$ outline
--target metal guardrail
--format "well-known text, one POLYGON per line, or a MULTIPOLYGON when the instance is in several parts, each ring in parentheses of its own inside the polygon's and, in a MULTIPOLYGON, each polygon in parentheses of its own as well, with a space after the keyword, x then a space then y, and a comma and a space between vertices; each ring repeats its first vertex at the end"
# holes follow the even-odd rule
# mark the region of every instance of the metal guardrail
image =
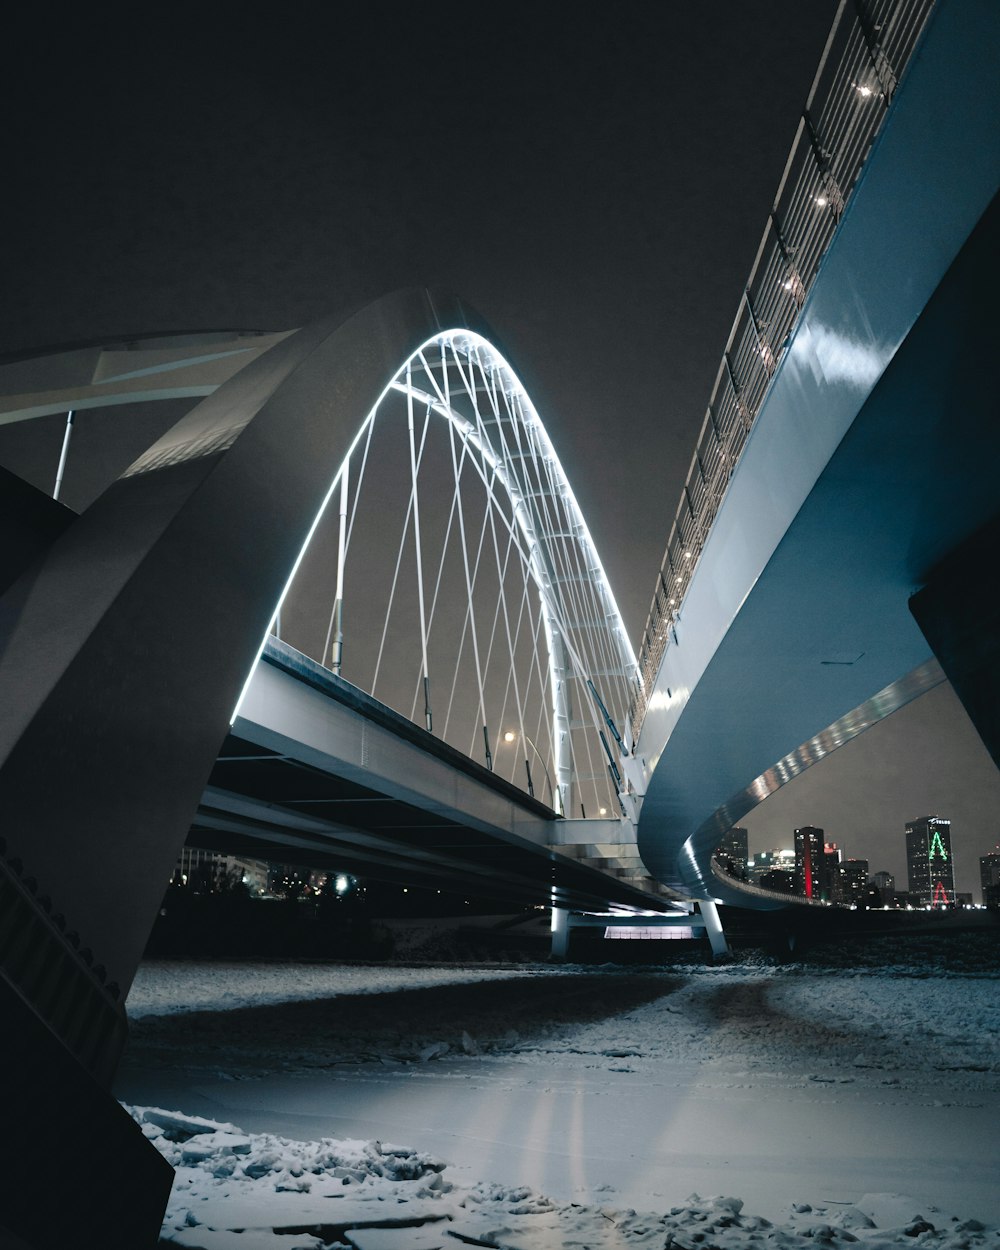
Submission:
POLYGON ((788 893, 760 886, 754 883, 732 877, 724 868, 722 862, 717 855, 712 855, 709 867, 716 878, 736 891, 749 897, 765 899, 773 904, 776 897, 782 899, 789 906, 801 906, 825 908, 844 907, 844 904, 835 904, 816 898, 808 897, 795 893, 788 893))
POLYGON ((842 0, 797 129, 773 205, 728 338, 670 534, 639 651, 639 683, 628 712, 633 742, 637 739, 671 631, 709 531, 814 280, 888 110, 896 88, 934 4, 934 0, 842 0))

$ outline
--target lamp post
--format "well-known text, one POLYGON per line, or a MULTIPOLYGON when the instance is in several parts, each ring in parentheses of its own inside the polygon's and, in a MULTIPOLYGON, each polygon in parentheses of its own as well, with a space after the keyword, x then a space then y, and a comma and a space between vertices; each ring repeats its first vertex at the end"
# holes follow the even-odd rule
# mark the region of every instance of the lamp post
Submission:
MULTIPOLYGON (((534 753, 543 769, 548 786, 550 799, 550 806, 558 812, 556 793, 554 789, 549 771, 544 758, 531 738, 524 732, 523 737, 534 753)), ((526 756, 525 761, 529 795, 534 798, 534 789, 529 762, 526 756)), ((515 743, 519 737, 516 731, 508 730, 503 735, 504 741, 508 743, 515 743)))

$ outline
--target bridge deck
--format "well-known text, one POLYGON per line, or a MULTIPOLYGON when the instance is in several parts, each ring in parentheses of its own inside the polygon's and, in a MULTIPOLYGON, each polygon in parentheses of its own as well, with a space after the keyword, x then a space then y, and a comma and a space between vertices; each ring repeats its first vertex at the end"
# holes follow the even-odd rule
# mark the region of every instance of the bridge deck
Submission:
POLYGON ((550 904, 600 910, 611 904, 649 909, 664 906, 652 882, 649 892, 571 857, 558 848, 563 823, 547 806, 287 645, 271 637, 238 717, 215 765, 191 830, 190 841, 200 846, 265 857, 333 865, 357 875, 497 897, 521 904, 550 904))

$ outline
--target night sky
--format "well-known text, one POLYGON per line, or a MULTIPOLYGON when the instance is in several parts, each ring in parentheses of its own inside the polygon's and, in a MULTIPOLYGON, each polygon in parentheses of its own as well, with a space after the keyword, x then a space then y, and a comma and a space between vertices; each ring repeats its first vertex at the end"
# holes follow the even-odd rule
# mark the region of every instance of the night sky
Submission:
MULTIPOLYGON (((8 180, 2 201, 5 281, 0 313, 0 353, 140 333, 222 328, 287 329, 327 313, 346 313, 393 288, 426 284, 452 288, 484 314, 530 391, 556 446, 604 560, 633 641, 637 639, 723 347, 836 6, 835 0, 724 0, 708 8, 666 0, 656 5, 393 6, 173 6, 150 11, 108 9, 33 19, 5 69, 8 180)), ((1000 779, 948 688, 875 729, 775 797, 751 818, 752 848, 789 845, 794 824, 818 823, 850 853, 903 876, 903 822, 926 813, 952 816, 960 889, 978 889, 978 858, 1000 837, 1000 779)), ((81 417, 63 498, 78 508, 184 411, 186 403, 81 417)), ((0 427, 0 462, 50 490, 62 431, 60 418, 45 418, 29 428, 0 427)))

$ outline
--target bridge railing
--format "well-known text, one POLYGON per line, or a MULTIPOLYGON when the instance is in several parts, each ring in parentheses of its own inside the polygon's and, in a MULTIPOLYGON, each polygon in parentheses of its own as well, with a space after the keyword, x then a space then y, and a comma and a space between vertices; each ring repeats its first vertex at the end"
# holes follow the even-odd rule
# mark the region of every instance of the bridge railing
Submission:
POLYGON ((639 679, 628 714, 633 743, 637 739, 665 650, 699 556, 810 289, 887 112, 898 83, 916 45, 935 0, 842 0, 810 91, 764 232, 733 322, 668 540, 639 651, 639 679))

